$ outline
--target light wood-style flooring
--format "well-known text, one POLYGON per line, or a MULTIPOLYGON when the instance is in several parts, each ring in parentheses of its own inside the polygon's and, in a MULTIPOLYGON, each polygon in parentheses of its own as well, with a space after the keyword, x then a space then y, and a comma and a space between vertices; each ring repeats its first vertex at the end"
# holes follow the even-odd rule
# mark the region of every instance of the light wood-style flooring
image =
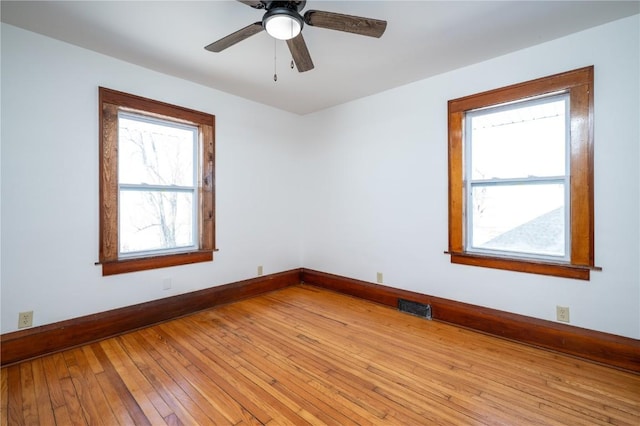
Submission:
POLYGON ((640 425, 640 376, 398 312, 389 308, 301 284, 88 345, 1 369, 1 425, 216 425, 321 425, 434 425, 439 424, 462 425, 499 424, 514 425, 640 425))

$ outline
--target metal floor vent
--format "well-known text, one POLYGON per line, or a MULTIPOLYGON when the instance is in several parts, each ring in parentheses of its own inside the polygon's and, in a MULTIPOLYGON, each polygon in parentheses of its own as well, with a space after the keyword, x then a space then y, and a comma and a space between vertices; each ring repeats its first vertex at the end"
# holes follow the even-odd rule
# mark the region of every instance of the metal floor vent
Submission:
POLYGON ((431 310, 431 305, 416 302, 403 299, 398 299, 398 309, 403 312, 404 312, 421 317, 431 320, 432 319, 431 310))

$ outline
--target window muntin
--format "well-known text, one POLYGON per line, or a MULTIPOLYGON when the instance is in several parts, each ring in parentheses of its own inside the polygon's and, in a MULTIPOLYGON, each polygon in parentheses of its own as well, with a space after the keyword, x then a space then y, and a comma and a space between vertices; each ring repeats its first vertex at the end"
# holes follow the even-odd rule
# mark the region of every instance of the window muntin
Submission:
POLYGON ((570 218, 566 207, 569 202, 569 96, 563 93, 486 108, 468 111, 464 118, 466 218, 465 227, 466 251, 501 256, 526 257, 566 262, 570 260, 570 218))
MULTIPOLYGON (((99 263, 102 267, 102 275, 108 275, 201 262, 212 261, 215 248, 215 198, 214 194, 215 158, 215 117, 210 114, 100 87, 99 92, 100 154, 100 238, 99 263), (170 150, 165 150, 168 155, 158 157, 155 168, 138 167, 145 162, 140 157, 119 155, 119 123, 133 118, 144 126, 163 123, 164 129, 171 134, 186 131, 191 135, 180 142, 180 159, 170 158, 179 154, 170 150), (169 245, 175 248, 166 249, 167 243, 156 238, 140 238, 144 243, 127 241, 127 235, 133 225, 136 231, 141 228, 140 224, 127 223, 131 217, 144 217, 151 222, 149 212, 138 211, 147 201, 147 205, 154 196, 156 205, 155 220, 163 216, 174 215, 180 224, 174 243, 169 245), (169 161, 178 161, 191 172, 180 174, 169 174, 170 178, 159 179, 154 170, 166 170, 169 161)), ((131 154, 133 148, 124 144, 121 149, 131 154)))
POLYGON ((197 217, 198 194, 197 187, 198 127, 123 111, 118 112, 118 129, 119 257, 144 256, 175 252, 192 251, 197 249, 198 222, 197 217))
MULTIPOLYGON (((591 270, 602 270, 595 266, 594 235, 594 154, 593 133, 594 99, 594 66, 589 66, 448 101, 448 138, 449 246, 447 251, 453 263, 588 280, 591 270), (467 171, 469 153, 465 152, 466 113, 554 95, 565 93, 568 98, 568 120, 569 135, 565 163, 568 171, 564 183, 565 189, 568 193, 564 206, 565 224, 571 229, 565 230, 565 259, 544 255, 539 257, 519 256, 517 251, 504 251, 499 254, 492 251, 495 247, 470 252, 468 245, 469 237, 467 227, 468 183, 465 179, 471 173, 467 171)), ((479 169, 484 176, 492 175, 483 183, 489 183, 494 178, 500 179, 505 188, 508 180, 514 186, 524 183, 528 186, 529 174, 540 181, 537 185, 547 185, 555 183, 556 171, 563 162, 559 161, 543 174, 537 166, 530 171, 515 173, 507 170, 487 172, 485 166, 479 169)), ((475 186, 481 188, 483 181, 478 179, 475 186)))

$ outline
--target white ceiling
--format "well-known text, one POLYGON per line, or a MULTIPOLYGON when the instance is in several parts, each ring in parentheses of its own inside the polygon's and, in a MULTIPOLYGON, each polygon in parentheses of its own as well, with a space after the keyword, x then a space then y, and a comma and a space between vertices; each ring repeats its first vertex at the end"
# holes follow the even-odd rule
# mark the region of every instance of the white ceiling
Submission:
POLYGON ((316 68, 303 74, 289 68, 291 59, 285 42, 275 41, 262 32, 220 53, 207 52, 204 46, 251 23, 261 20, 263 12, 236 1, 1 1, 0 8, 2 22, 36 32, 142 66, 298 114, 305 114, 343 103, 530 46, 621 18, 640 13, 640 1, 335 1, 309 0, 303 11, 314 9, 387 20, 388 24, 385 34, 379 39, 306 26, 303 33, 316 68), (278 81, 272 79, 276 65, 278 81))

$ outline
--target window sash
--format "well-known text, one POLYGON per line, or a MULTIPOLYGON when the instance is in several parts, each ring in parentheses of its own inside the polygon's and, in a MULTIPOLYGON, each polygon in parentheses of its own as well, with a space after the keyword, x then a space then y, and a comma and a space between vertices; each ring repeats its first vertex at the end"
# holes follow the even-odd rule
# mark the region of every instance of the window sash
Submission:
MULTIPOLYGON (((192 199, 191 212, 191 236, 192 243, 188 245, 177 245, 174 247, 157 249, 135 250, 123 252, 120 245, 118 248, 118 258, 124 259, 138 257, 152 256, 165 254, 191 252, 198 249, 198 199, 197 197, 198 193, 197 188, 191 187, 166 186, 150 185, 134 185, 128 184, 119 186, 119 194, 126 192, 147 192, 170 193, 182 193, 191 194, 192 199)), ((118 210, 119 216, 118 223, 120 236, 122 234, 121 221, 120 215, 123 210, 121 203, 123 197, 120 196, 118 210)))
MULTIPOLYGON (((474 209, 470 208, 466 211, 466 220, 465 225, 466 231, 465 251, 471 253, 484 254, 501 257, 515 257, 524 259, 528 258, 536 260, 546 260, 556 262, 570 263, 571 258, 570 253, 571 244, 570 223, 570 212, 568 206, 569 194, 567 177, 551 177, 540 179, 511 179, 502 181, 490 180, 469 183, 466 191, 467 195, 466 206, 473 206, 474 202, 473 197, 474 189, 479 188, 484 188, 516 186, 522 187, 555 184, 561 185, 563 189, 563 203, 562 207, 564 211, 563 216, 563 255, 546 254, 541 251, 526 250, 488 248, 474 244, 475 229, 474 226, 474 209)), ((525 222, 518 226, 526 226, 525 222)))

